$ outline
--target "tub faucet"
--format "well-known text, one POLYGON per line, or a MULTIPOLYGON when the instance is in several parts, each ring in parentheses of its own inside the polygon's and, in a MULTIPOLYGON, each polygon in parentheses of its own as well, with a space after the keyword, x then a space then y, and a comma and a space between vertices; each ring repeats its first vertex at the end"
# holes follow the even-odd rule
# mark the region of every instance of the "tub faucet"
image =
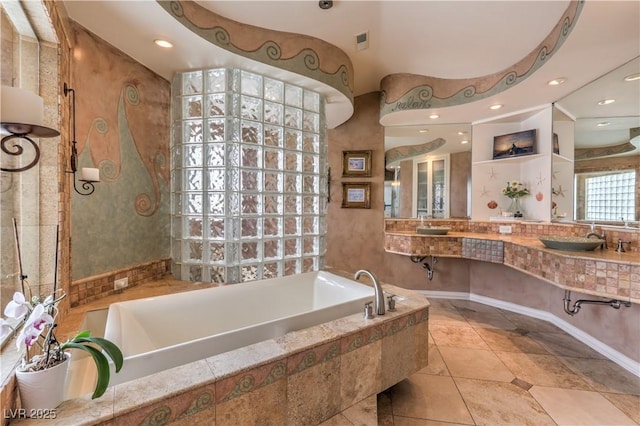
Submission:
POLYGON ((369 277, 373 284, 375 295, 375 310, 377 315, 384 315, 385 313, 384 295, 382 287, 370 271, 362 269, 356 272, 354 278, 357 281, 363 273, 369 277))

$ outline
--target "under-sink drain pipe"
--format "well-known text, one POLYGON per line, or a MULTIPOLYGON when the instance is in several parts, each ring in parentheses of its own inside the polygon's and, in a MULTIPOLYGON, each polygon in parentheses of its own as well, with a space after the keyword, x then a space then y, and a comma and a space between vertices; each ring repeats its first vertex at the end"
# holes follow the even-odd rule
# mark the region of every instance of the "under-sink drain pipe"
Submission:
POLYGON ((615 309, 620 309, 621 306, 630 307, 632 302, 626 301, 622 301, 615 299, 605 300, 607 301, 588 299, 581 299, 576 301, 573 305, 573 307, 570 307, 571 301, 570 297, 572 292, 569 290, 565 290, 565 295, 563 299, 564 305, 564 311, 568 314, 572 316, 577 314, 580 309, 582 304, 589 304, 608 305, 615 309))
POLYGON ((426 256, 421 256, 423 257, 415 256, 411 256, 410 258, 412 262, 417 263, 423 263, 423 268, 427 270, 427 278, 432 281, 435 268, 435 264, 437 263, 437 259, 435 256, 431 255, 431 265, 430 263, 424 260, 428 257, 426 256))

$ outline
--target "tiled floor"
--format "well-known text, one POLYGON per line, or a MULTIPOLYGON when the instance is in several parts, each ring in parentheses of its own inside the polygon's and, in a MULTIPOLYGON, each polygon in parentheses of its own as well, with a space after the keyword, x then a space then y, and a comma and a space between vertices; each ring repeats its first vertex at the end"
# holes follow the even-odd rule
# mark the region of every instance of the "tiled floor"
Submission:
POLYGON ((640 425, 640 379, 547 322, 472 302, 459 300, 430 299, 430 329, 429 366, 378 396, 378 425, 413 426, 476 425, 640 425))

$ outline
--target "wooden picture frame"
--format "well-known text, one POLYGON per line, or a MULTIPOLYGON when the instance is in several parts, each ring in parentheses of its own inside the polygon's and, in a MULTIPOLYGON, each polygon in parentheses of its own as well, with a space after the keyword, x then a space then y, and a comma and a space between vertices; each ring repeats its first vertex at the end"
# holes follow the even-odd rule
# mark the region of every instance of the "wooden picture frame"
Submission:
POLYGON ((493 160, 498 159, 515 157, 535 154, 536 139, 537 129, 533 129, 497 136, 494 137, 493 150, 493 160))
POLYGON ((357 208, 370 209, 370 202, 371 182, 344 182, 342 185, 342 208, 357 208))
POLYGON ((371 177, 371 164, 372 150, 362 150, 360 151, 343 151, 343 177, 371 177))

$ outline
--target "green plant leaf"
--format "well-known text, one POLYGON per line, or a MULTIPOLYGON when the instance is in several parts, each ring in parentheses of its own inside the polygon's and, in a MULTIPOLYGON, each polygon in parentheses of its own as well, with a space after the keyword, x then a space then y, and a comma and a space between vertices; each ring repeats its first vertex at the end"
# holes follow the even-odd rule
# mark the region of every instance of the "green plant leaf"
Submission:
POLYGON ((108 360, 102 352, 95 348, 87 344, 77 343, 73 341, 69 341, 62 345, 62 349, 72 348, 86 351, 92 356, 97 368, 97 383, 93 394, 92 399, 98 398, 104 394, 108 386, 110 378, 110 372, 108 360))
POLYGON ((114 362, 115 366, 115 371, 119 372, 123 365, 123 355, 120 349, 112 342, 106 339, 97 337, 81 337, 77 336, 70 341, 80 343, 91 343, 95 344, 105 351, 114 362))

